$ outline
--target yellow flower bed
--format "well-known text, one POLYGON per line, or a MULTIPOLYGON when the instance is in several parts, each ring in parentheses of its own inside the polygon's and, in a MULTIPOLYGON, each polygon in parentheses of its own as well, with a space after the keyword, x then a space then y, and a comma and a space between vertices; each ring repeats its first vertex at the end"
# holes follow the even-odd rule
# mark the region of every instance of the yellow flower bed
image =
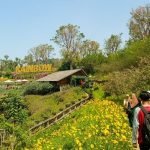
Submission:
POLYGON ((34 141, 33 149, 38 150, 52 150, 50 149, 61 150, 71 149, 76 150, 92 150, 90 149, 97 150, 128 150, 132 149, 131 138, 131 130, 128 124, 128 120, 126 115, 124 112, 122 107, 117 105, 113 102, 105 100, 103 101, 97 100, 95 100, 90 102, 86 105, 79 109, 71 115, 55 126, 43 133, 38 135, 34 141))

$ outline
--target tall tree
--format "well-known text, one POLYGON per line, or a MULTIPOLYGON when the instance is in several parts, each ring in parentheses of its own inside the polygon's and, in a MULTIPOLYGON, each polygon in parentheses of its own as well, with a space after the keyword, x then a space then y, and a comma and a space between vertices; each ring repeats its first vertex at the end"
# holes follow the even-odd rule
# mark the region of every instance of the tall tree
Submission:
POLYGON ((136 40, 144 39, 146 37, 150 37, 150 4, 148 5, 147 5, 144 7, 140 7, 135 10, 134 9, 131 13, 131 18, 129 22, 129 33, 131 37, 131 39, 136 40))
POLYGON ((109 54, 117 52, 119 49, 122 41, 121 38, 122 33, 118 35, 113 35, 113 34, 110 36, 111 37, 106 40, 105 41, 105 46, 106 54, 109 55, 109 54))
POLYGON ((24 57, 24 60, 23 60, 25 64, 30 65, 34 64, 33 58, 32 54, 29 53, 28 55, 24 57))
POLYGON ((85 40, 84 42, 83 40, 83 43, 80 48, 80 52, 81 58, 83 58, 87 56, 87 55, 98 54, 100 51, 100 46, 98 42, 89 40, 85 40))
POLYGON ((20 58, 16 57, 14 63, 16 68, 17 65, 21 66, 23 62, 22 61, 20 58))
POLYGON ((84 34, 79 31, 79 26, 75 25, 67 24, 69 25, 62 26, 56 31, 56 35, 55 36, 52 40, 57 44, 60 46, 61 50, 62 53, 61 53, 65 61, 70 63, 70 69, 72 69, 73 63, 78 59, 79 53, 79 49, 82 42, 83 37, 84 39, 84 34))
POLYGON ((50 54, 51 54, 54 48, 50 45, 46 44, 42 44, 44 45, 40 45, 31 49, 30 49, 28 57, 26 57, 26 61, 27 60, 31 61, 29 62, 34 61, 39 64, 40 63, 48 63, 48 59, 50 58, 50 54))

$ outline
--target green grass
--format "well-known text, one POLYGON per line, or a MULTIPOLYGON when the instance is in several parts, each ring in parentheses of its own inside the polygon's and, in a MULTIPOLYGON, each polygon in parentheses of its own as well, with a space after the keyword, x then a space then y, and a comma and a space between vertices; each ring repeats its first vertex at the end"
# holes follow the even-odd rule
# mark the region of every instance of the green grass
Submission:
POLYGON ((71 104, 72 101, 78 101, 80 98, 81 100, 84 95, 85 97, 85 92, 78 87, 75 87, 62 92, 58 92, 53 94, 42 96, 35 95, 31 95, 25 96, 25 102, 31 115, 28 119, 27 122, 27 126, 32 126, 45 119, 53 116, 55 112, 56 113, 57 113, 61 110, 59 109, 64 109, 66 108, 66 104, 71 104))
POLYGON ((17 89, 9 89, 1 88, 0 86, 0 98, 4 96, 4 95, 11 94, 15 95, 22 96, 23 88, 21 87, 17 89))

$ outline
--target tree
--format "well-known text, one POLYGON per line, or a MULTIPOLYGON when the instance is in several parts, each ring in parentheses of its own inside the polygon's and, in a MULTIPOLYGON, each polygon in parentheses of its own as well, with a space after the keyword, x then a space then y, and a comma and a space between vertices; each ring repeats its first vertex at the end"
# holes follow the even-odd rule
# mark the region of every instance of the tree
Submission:
POLYGON ((24 63, 28 65, 30 65, 34 64, 33 58, 32 54, 28 54, 28 55, 24 57, 24 63))
POLYGON ((96 54, 92 54, 88 55, 81 60, 80 65, 81 66, 83 66, 85 71, 88 73, 92 74, 97 71, 99 70, 96 68, 100 68, 100 66, 105 60, 105 56, 101 53, 94 53, 96 54))
POLYGON ((2 58, 0 61, 0 68, 2 73, 3 71, 4 77, 7 73, 8 74, 10 75, 12 71, 14 71, 16 66, 16 62, 8 58, 10 57, 7 55, 5 55, 3 60, 2 58))
POLYGON ((111 37, 106 40, 105 41, 105 46, 106 54, 109 55, 109 54, 117 52, 120 47, 120 45, 122 41, 121 42, 121 37, 122 33, 118 35, 113 35, 113 34, 110 36, 111 37))
POLYGON ((130 20, 129 23, 129 33, 131 37, 131 39, 136 40, 140 40, 145 38, 146 37, 150 37, 150 5, 146 5, 145 7, 141 7, 141 6, 135 10, 132 11, 131 14, 132 15, 130 20))
POLYGON ((17 65, 21 66, 22 64, 22 60, 20 58, 16 57, 14 63, 16 68, 17 65))
POLYGON ((50 45, 46 44, 41 44, 43 45, 40 45, 31 49, 30 48, 29 55, 24 58, 28 61, 29 61, 30 64, 32 61, 34 61, 39 64, 42 63, 48 63, 48 59, 50 58, 50 54, 51 54, 54 48, 50 45))
POLYGON ((81 58, 83 58, 87 56, 87 55, 98 54, 100 51, 100 46, 98 42, 89 40, 85 40, 84 42, 83 40, 83 43, 80 48, 80 52, 81 58))
POLYGON ((79 54, 79 49, 82 42, 83 37, 84 39, 84 34, 79 31, 79 26, 75 25, 67 24, 69 25, 62 26, 56 31, 56 35, 55 36, 52 40, 61 47, 61 53, 65 61, 70 63, 70 69, 72 69, 73 63, 78 60, 79 54))

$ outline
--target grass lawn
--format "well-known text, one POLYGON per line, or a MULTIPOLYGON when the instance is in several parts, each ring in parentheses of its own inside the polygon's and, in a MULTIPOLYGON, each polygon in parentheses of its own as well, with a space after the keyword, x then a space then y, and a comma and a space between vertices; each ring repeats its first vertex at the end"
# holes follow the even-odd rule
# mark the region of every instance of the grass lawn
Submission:
POLYGON ((27 122, 27 126, 30 127, 47 118, 51 117, 57 113, 65 108, 66 108, 66 104, 71 104, 71 102, 75 101, 79 101, 77 100, 82 99, 83 96, 85 96, 85 92, 79 87, 74 87, 62 92, 58 92, 53 94, 43 96, 35 95, 31 95, 25 96, 25 102, 28 108, 31 115, 28 119, 27 122))

